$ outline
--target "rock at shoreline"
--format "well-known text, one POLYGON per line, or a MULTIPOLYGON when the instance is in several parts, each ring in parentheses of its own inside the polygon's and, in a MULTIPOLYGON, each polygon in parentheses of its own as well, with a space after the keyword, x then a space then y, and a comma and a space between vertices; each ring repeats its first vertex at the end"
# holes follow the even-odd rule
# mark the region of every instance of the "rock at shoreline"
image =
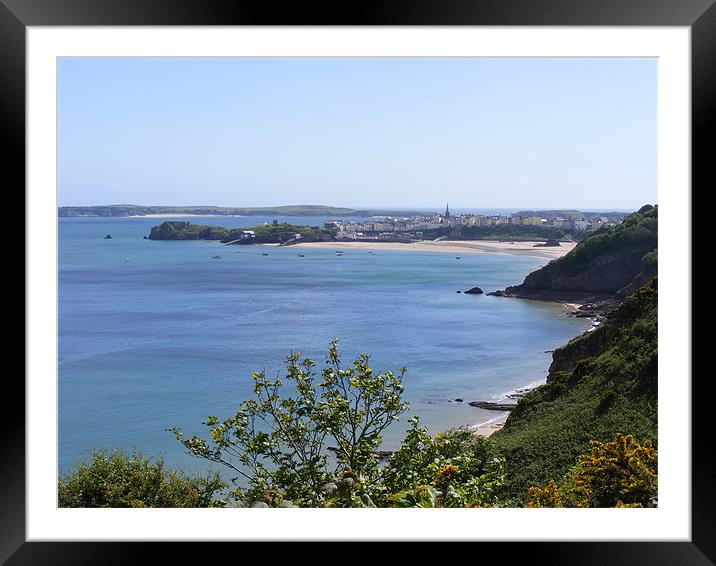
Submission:
POLYGON ((464 400, 461 398, 457 398, 453 400, 456 402, 458 402, 462 403, 464 400))
POLYGON ((491 296, 504 297, 505 295, 504 291, 502 290, 497 290, 486 294, 488 295, 486 296, 491 296))
POLYGON ((483 290, 481 288, 477 287, 474 287, 470 289, 465 291, 465 294, 483 294, 483 290))
POLYGON ((483 401, 474 401, 469 403, 469 405, 478 408, 489 410, 505 411, 509 411, 513 410, 517 405, 513 403, 499 403, 483 401))

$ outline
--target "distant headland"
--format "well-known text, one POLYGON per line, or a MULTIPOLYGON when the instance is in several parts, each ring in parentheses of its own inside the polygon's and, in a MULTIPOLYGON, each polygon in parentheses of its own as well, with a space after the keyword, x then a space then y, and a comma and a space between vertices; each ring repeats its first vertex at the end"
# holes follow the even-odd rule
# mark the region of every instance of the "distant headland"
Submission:
POLYGON ((434 214, 434 212, 422 210, 374 209, 356 209, 318 205, 292 205, 269 207, 240 207, 200 206, 146 206, 127 204, 115 205, 79 206, 67 206, 59 207, 58 212, 59 217, 115 217, 190 216, 265 216, 269 215, 286 216, 401 216, 411 216, 427 214, 434 214))
MULTIPOLYGON (((371 219, 337 219, 338 215, 323 221, 323 226, 310 226, 274 221, 230 229, 219 226, 193 224, 187 221, 166 221, 152 228, 148 240, 217 240, 230 244, 272 243, 284 245, 333 241, 416 243, 428 240, 497 240, 544 241, 536 245, 543 247, 559 247, 560 241, 571 242, 579 241, 587 234, 621 222, 626 213, 584 213, 577 211, 547 211, 543 213, 528 212, 508 215, 497 214, 487 215, 468 213, 451 214, 448 205, 442 214, 422 212, 416 213, 392 211, 390 215, 379 216, 377 210, 359 211, 371 219)), ((345 217, 347 209, 313 206, 324 211, 342 211, 345 217)), ((279 207, 284 209, 297 207, 279 207)), ((303 210, 310 207, 299 207, 303 210)))

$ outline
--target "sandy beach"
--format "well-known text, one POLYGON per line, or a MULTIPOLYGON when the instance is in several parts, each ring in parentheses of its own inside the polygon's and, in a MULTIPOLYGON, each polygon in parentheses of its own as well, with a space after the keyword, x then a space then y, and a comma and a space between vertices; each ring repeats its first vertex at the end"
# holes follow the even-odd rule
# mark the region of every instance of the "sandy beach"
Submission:
POLYGON ((489 422, 482 425, 476 426, 470 426, 471 430, 476 434, 480 436, 486 437, 490 436, 495 432, 503 427, 509 415, 508 411, 505 414, 489 422))
POLYGON ((319 249, 364 250, 389 250, 452 253, 459 254, 479 254, 490 253, 506 255, 514 255, 544 258, 550 260, 563 256, 575 247, 576 243, 562 242, 559 247, 534 247, 537 241, 517 241, 513 242, 484 240, 474 240, 472 241, 425 241, 413 243, 348 241, 332 242, 309 242, 296 244, 292 246, 307 249, 315 248, 319 249))

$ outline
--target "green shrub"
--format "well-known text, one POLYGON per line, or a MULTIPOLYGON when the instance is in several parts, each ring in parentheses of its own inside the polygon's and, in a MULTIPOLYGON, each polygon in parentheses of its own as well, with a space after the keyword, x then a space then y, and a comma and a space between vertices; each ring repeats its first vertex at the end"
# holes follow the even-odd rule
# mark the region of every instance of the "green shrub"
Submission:
POLYGON ((421 427, 416 416, 408 420, 412 424, 399 450, 392 455, 382 475, 386 506, 409 507, 483 507, 496 505, 504 479, 504 461, 497 453, 492 442, 465 428, 454 429, 432 436, 428 434, 426 427, 421 427))
POLYGON ((616 434, 612 440, 606 442, 590 441, 591 452, 580 456, 577 462, 559 483, 551 479, 544 488, 529 487, 526 507, 655 507, 657 500, 657 463, 658 455, 649 440, 641 444, 630 435, 616 434))
POLYGON ((335 339, 330 345, 325 367, 318 375, 312 360, 295 353, 287 357, 285 376, 270 380, 262 372, 253 374, 255 397, 241 403, 236 413, 220 422, 216 416, 210 416, 205 423, 209 428, 210 441, 198 437, 184 438, 180 429, 170 429, 191 454, 224 465, 240 476, 231 497, 243 506, 356 507, 483 507, 497 504, 504 474, 504 461, 495 451, 492 443, 467 429, 456 429, 431 437, 416 416, 409 420, 411 426, 399 450, 382 467, 377 453, 384 430, 409 407, 402 399, 404 367, 398 374, 389 371, 377 373, 368 366, 368 354, 361 354, 348 366, 342 364, 335 339))
POLYGON ((93 452, 90 462, 81 462, 74 471, 61 477, 58 483, 58 507, 159 507, 163 508, 186 507, 216 507, 224 505, 225 501, 214 499, 218 492, 225 487, 218 474, 199 475, 192 477, 187 476, 181 471, 166 470, 161 457, 154 462, 135 451, 131 452, 115 451, 109 454, 102 450, 93 452))

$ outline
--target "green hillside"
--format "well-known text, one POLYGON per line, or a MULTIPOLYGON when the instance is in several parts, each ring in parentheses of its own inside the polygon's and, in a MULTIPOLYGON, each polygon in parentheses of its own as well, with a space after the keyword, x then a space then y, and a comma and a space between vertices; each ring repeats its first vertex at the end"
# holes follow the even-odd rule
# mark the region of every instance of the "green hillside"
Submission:
POLYGON ((499 449, 506 457, 506 494, 517 503, 525 503, 528 487, 543 485, 550 480, 560 481, 579 455, 590 451, 589 440, 607 441, 617 433, 630 434, 640 441, 650 440, 657 446, 657 278, 624 300, 596 330, 579 336, 554 353, 559 365, 553 364, 548 383, 528 393, 511 413, 504 428, 493 435, 499 449))
POLYGON ((622 295, 637 288, 656 274, 658 234, 658 207, 647 205, 636 212, 626 217, 623 222, 612 227, 602 228, 588 235, 569 253, 527 276, 522 284, 507 288, 501 293, 507 296, 552 300, 567 300, 582 296, 606 297, 622 291, 622 295))

